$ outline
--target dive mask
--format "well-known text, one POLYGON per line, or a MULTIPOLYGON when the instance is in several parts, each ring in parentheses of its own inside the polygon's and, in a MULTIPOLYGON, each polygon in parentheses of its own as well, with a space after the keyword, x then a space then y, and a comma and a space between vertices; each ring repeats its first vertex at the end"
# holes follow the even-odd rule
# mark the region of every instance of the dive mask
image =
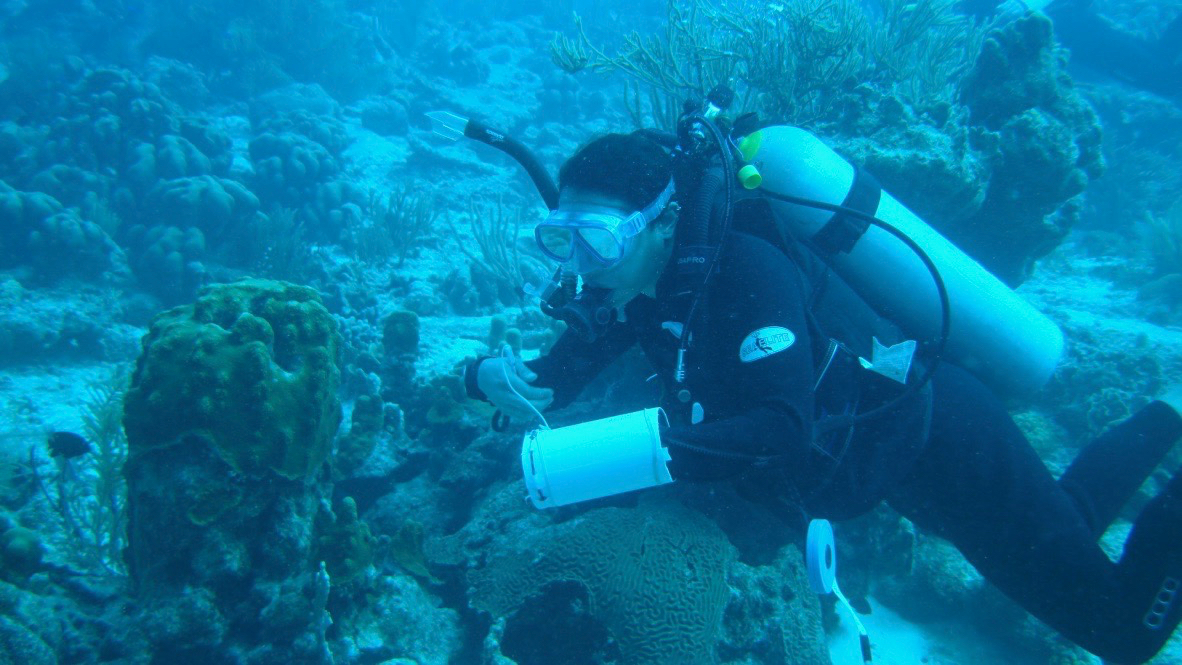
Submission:
POLYGON ((640 233, 646 226, 661 215, 674 194, 674 183, 671 179, 669 183, 653 202, 641 210, 624 215, 596 206, 576 206, 555 210, 535 228, 535 238, 540 249, 549 258, 568 265, 573 272, 586 273, 607 268, 619 263, 624 255, 626 241, 640 233))

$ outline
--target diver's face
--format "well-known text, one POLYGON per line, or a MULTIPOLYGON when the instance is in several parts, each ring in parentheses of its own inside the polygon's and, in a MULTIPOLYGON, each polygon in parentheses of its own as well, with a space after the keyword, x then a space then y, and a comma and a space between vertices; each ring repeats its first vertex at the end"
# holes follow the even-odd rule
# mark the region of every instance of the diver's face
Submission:
MULTIPOLYGON (((621 307, 641 293, 651 293, 671 254, 674 221, 664 216, 676 214, 668 208, 660 218, 652 221, 638 234, 625 240, 622 259, 607 267, 596 267, 594 261, 581 256, 571 263, 578 266, 586 286, 613 290, 612 306, 621 307)), ((560 192, 559 209, 613 214, 625 217, 635 211, 630 205, 620 199, 589 190, 567 187, 560 192)))

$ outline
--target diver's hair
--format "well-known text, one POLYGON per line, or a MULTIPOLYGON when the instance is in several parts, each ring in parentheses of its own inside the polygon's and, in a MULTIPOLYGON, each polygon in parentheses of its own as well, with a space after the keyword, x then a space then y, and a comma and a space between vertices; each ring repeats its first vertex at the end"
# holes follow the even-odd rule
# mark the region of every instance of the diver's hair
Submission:
POLYGON ((672 175, 673 164, 671 156, 661 145, 640 133, 623 134, 611 133, 594 139, 582 147, 564 163, 559 172, 559 188, 574 187, 618 198, 638 210, 655 200, 667 186, 672 175))

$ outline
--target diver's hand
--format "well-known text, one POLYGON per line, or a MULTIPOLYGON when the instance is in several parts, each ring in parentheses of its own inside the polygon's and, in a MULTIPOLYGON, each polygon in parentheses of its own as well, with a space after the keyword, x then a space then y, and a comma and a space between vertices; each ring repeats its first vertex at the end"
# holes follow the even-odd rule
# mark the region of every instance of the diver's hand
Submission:
POLYGON ((529 385, 538 377, 522 363, 502 357, 491 357, 480 363, 477 373, 477 385, 491 403, 508 416, 523 422, 534 422, 537 417, 526 402, 539 412, 544 411, 553 402, 553 390, 529 385))

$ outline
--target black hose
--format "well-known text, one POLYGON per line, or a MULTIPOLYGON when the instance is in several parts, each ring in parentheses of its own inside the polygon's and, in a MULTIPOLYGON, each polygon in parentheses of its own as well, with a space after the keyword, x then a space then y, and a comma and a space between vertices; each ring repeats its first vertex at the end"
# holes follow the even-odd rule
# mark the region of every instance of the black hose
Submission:
POLYGON ((732 155, 726 138, 714 123, 704 116, 696 114, 682 119, 681 124, 686 128, 693 120, 709 131, 718 149, 722 166, 709 168, 701 179, 711 185, 709 195, 699 195, 696 201, 695 217, 706 220, 704 247, 708 246, 711 240, 715 242, 713 255, 708 259, 703 277, 697 285, 684 324, 679 346, 679 365, 689 346, 690 332, 695 316, 699 310, 704 308, 708 283, 717 266, 723 243, 730 230, 735 199, 734 180, 732 175, 736 172, 732 155), (721 222, 713 239, 709 233, 712 227, 714 204, 719 188, 711 176, 721 171, 722 186, 725 192, 721 222))
POLYGON ((692 225, 687 230, 686 245, 690 247, 697 247, 706 246, 710 239, 710 224, 717 194, 724 185, 724 175, 720 168, 711 168, 701 175, 695 195, 692 213, 692 225))
POLYGON ((548 209, 553 210, 557 209, 559 197, 558 189, 554 181, 546 170, 529 149, 521 143, 504 133, 490 128, 475 120, 469 120, 465 129, 464 135, 469 138, 484 143, 505 153, 518 162, 525 170, 533 182, 548 209))
POLYGON ((944 281, 933 261, 917 243, 897 228, 874 216, 845 206, 786 195, 762 188, 760 192, 770 198, 797 205, 819 209, 856 218, 882 229, 900 240, 919 258, 932 277, 941 306, 941 331, 928 358, 929 364, 921 378, 907 387, 902 393, 892 400, 864 413, 853 416, 835 416, 827 419, 818 426, 823 431, 832 431, 846 428, 882 415, 909 399, 929 383, 940 363, 950 335, 950 302, 944 281))
MULTIPOLYGON (((843 416, 831 416, 816 424, 817 433, 822 434, 852 427, 857 424, 886 414, 907 400, 912 399, 931 379, 939 365, 950 334, 950 303, 945 284, 935 264, 917 243, 897 228, 874 216, 848 207, 782 194, 761 188, 761 192, 770 198, 797 205, 819 209, 855 217, 880 228, 896 237, 915 253, 930 273, 937 290, 942 310, 940 335, 929 357, 929 365, 919 380, 910 384, 903 392, 890 401, 862 414, 843 416)), ((725 460, 746 462, 758 467, 768 467, 792 463, 787 455, 775 455, 761 456, 737 453, 688 444, 669 438, 666 444, 725 460)))

